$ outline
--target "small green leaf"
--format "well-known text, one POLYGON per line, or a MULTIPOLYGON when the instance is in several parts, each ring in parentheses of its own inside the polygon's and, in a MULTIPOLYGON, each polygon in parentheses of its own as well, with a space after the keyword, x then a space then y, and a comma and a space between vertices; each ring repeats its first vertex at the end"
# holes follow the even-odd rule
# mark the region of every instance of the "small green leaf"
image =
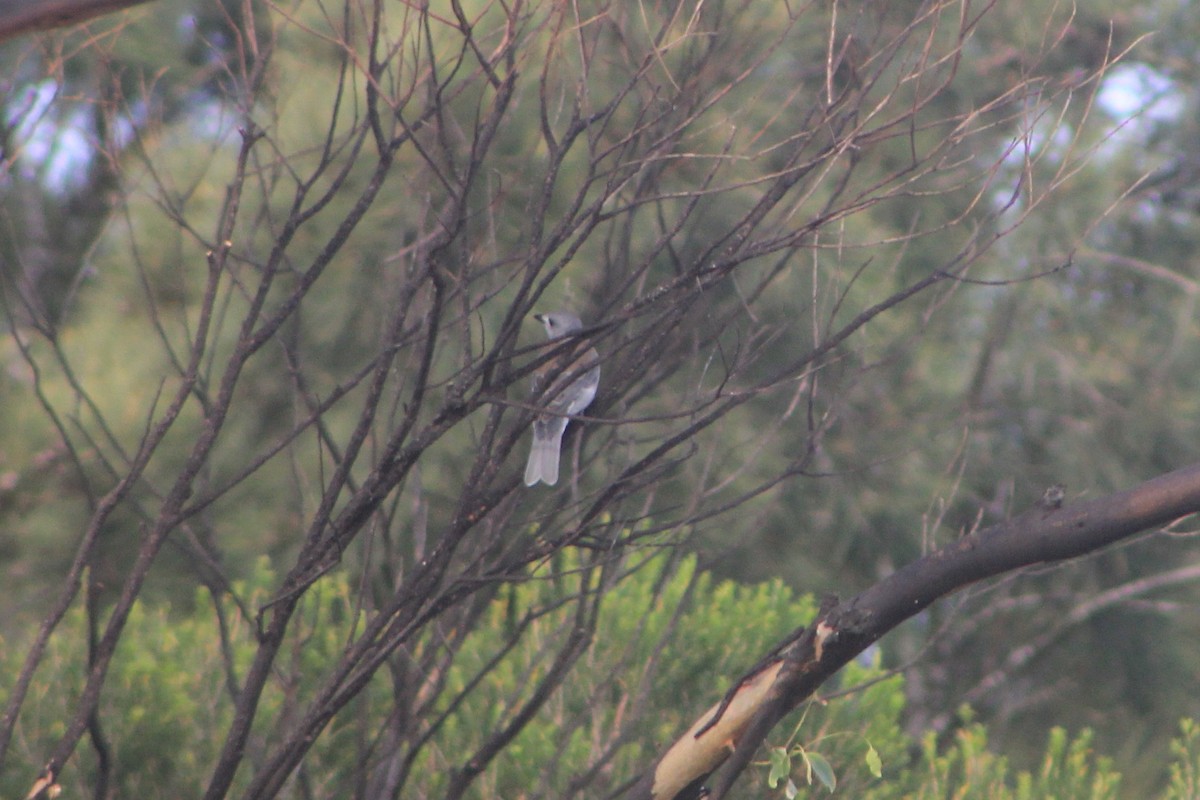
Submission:
POLYGON ((789 778, 785 790, 785 796, 787 800, 794 800, 798 794, 798 789, 794 781, 789 778))
POLYGON ((867 741, 868 749, 865 758, 867 766, 872 775, 877 778, 882 778, 882 762, 878 753, 871 743, 867 741))
POLYGON ((828 760, 819 754, 814 752, 808 752, 806 756, 812 771, 823 786, 825 786, 831 793, 835 790, 837 782, 835 773, 828 760))
POLYGON ((786 749, 779 747, 770 749, 770 768, 768 776, 768 786, 773 789, 778 786, 779 782, 787 778, 790 772, 791 767, 790 758, 786 749))

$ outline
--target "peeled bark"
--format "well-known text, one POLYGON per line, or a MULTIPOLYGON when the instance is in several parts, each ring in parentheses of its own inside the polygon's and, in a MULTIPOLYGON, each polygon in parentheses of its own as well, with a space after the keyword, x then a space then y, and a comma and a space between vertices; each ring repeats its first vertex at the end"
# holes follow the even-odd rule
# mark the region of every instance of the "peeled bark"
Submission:
POLYGON ((1058 562, 1094 552, 1118 541, 1200 510, 1200 463, 1153 479, 1130 490, 1061 507, 1039 506, 1016 517, 963 538, 904 567, 849 600, 829 602, 795 640, 779 648, 778 655, 736 687, 723 710, 718 705, 706 713, 660 757, 654 766, 622 796, 628 800, 681 800, 724 797, 776 724, 851 660, 893 628, 941 598, 982 580, 1028 566, 1058 562))

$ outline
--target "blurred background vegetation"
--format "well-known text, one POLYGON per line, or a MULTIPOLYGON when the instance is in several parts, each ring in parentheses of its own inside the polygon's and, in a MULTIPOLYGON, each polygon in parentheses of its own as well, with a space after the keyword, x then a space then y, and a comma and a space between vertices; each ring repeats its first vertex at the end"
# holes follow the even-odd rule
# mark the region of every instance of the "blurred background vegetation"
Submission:
MULTIPOLYGON (((601 396, 603 416, 643 420, 605 435, 589 469, 609 482, 671 432, 671 416, 718 381, 715 364, 745 356, 739 379, 767 377, 871 305, 970 251, 967 279, 900 305, 853 334, 819 370, 737 407, 662 475, 640 514, 689 556, 645 556, 606 610, 596 662, 585 656, 565 690, 478 786, 479 796, 565 796, 567 776, 544 765, 584 761, 590 731, 561 720, 623 713, 590 686, 591 676, 658 663, 638 702, 651 721, 605 769, 627 776, 813 606, 803 597, 852 593, 937 546, 1031 506, 1049 484, 1066 483, 1069 499, 1101 495, 1197 460, 1200 351, 1196 313, 1200 198, 1200 10, 1187 2, 1069 6, 1040 2, 951 9, 981 19, 925 113, 934 121, 981 109, 970 135, 888 197, 834 221, 797 249, 750 263, 679 322, 678 341, 660 357, 692 361, 657 384, 650 368, 641 395, 601 396)), ((287 178, 328 157, 348 172, 322 206, 290 242, 274 301, 299 284, 372 171, 351 148, 327 152, 328 126, 362 120, 362 74, 349 73, 322 6, 164 0, 74 30, 12 40, 0 47, 4 108, 0 244, 7 335, 0 346, 0 689, 7 694, 91 516, 173 387, 206 295, 205 239, 224 210, 246 113, 257 117, 289 164, 252 163, 238 253, 200 380, 214 386, 292 196, 287 178), (258 48, 272 50, 261 75, 239 70, 258 48)), ((893 635, 843 685, 898 667, 897 677, 806 714, 799 739, 834 762, 846 797, 947 796, 973 779, 976 796, 1087 797, 1194 796, 1195 732, 1179 720, 1200 715, 1200 549, 1186 524, 1074 564, 1023 574, 941 604, 893 635), (882 779, 863 766, 868 744, 883 755, 882 779)), ((801 97, 826 91, 830 13, 852 32, 835 78, 845 87, 871 69, 878 32, 925 14, 928 4, 900 2, 877 14, 835 4, 795 26, 784 3, 719 4, 694 11, 714 36, 658 52, 657 65, 617 55, 654 50, 652 19, 668 18, 675 6, 592 9, 616 21, 593 52, 556 47, 549 11, 531 8, 512 104, 471 197, 459 259, 495 265, 476 285, 489 300, 463 315, 460 343, 489 343, 517 292, 508 270, 535 244, 528 213, 549 190, 546 221, 571 213, 577 183, 603 182, 575 152, 550 190, 533 179, 548 156, 538 103, 565 109, 582 86, 601 107, 641 70, 666 87, 685 80, 692 48, 715 48, 732 85, 719 104, 688 119, 684 141, 697 152, 754 152, 759 171, 806 121, 801 97)), ((222 493, 170 539, 153 568, 106 692, 123 796, 192 796, 201 792, 230 710, 220 703, 228 662, 248 664, 253 610, 278 590, 333 463, 323 448, 349 434, 356 417, 335 408, 315 433, 222 493), (217 596, 227 588, 246 618, 228 621, 217 596)), ((263 350, 236 386, 238 400, 197 488, 223 487, 369 363, 388 324, 411 250, 437 225, 442 179, 417 149, 398 151, 390 182, 280 335, 287 345, 263 350)), ((388 557, 355 552, 305 608, 307 627, 276 692, 299 692, 352 634, 365 585, 391 582, 385 565, 421 551, 414 542, 453 519, 484 419, 481 412, 431 446, 372 545, 388 557)), ((746 173, 745 186, 700 204, 661 250, 662 224, 648 212, 555 251, 570 260, 542 294, 539 309, 569 306, 596 321, 717 250, 710 232, 727 228, 758 201, 760 172, 746 173), (636 283, 620 270, 653 250, 636 283)), ((75 608, 55 639, 0 780, 4 796, 22 796, 64 722, 85 667, 83 611, 75 608)), ((108 520, 87 572, 99 609, 118 592, 152 507, 205 425, 202 403, 187 406, 126 505, 108 520)), ((529 644, 448 717, 409 797, 441 796, 444 774, 539 659, 529 644)), ((338 797, 356 773, 342 741, 363 739, 387 714, 379 678, 353 718, 331 726, 291 787, 297 797, 338 797)), ((956 130, 934 123, 909 135, 863 143, 842 197, 865 196, 956 130)), ((553 581, 498 593, 447 680, 465 686, 503 641, 482 641, 546 598, 553 581)), ((708 162, 681 158, 642 180, 680 207, 710 176, 708 162)), ((491 90, 452 75, 445 91, 455 121, 484 117, 491 90)), ((463 47, 449 23, 410 31, 393 46, 415 56, 463 47)), ((607 125, 636 127, 655 101, 615 108, 607 125)), ((457 350, 437 353, 435 392, 451 390, 457 350)), ((816 215, 832 190, 819 181, 789 213, 816 215)), ((438 136, 470 143, 471 131, 446 123, 438 136)), ((87 793, 87 763, 73 777, 72 793, 87 793)), ((482 29, 494 10, 468 8, 482 29)), ((956 31, 933 25, 931 42, 956 31)))

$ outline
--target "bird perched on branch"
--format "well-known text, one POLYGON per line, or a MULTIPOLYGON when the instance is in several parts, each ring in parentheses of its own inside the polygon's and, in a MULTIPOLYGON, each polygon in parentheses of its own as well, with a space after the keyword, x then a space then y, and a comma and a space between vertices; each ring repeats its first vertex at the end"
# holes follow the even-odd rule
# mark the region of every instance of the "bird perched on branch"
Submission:
MULTIPOLYGON (((582 412, 594 399, 599 382, 600 372, 599 355, 593 346, 581 351, 559 342, 562 352, 537 369, 533 377, 532 397, 546 413, 540 413, 534 420, 532 446, 524 477, 525 485, 532 486, 541 481, 553 486, 558 481, 561 441, 570 416, 582 412)), ((543 324, 551 342, 580 331, 583 327, 580 318, 566 310, 536 315, 533 317, 543 324)))

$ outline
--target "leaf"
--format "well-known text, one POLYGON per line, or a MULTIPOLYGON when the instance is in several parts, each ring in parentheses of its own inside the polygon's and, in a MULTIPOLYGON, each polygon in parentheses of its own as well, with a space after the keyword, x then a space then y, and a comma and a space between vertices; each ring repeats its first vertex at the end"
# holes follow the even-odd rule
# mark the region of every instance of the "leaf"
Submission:
POLYGON ((798 794, 798 789, 794 781, 789 778, 785 790, 785 797, 789 800, 793 800, 798 794))
POLYGON ((777 747, 770 750, 770 768, 768 776, 768 786, 773 789, 778 785, 781 780, 788 778, 791 768, 790 758, 785 748, 777 747))
POLYGON ((806 759, 809 763, 812 772, 820 782, 824 786, 832 793, 836 787, 837 781, 835 773, 829 761, 817 753, 805 753, 806 759))
POLYGON ((869 770, 874 777, 878 778, 882 778, 882 762, 878 753, 871 743, 867 741, 868 749, 865 758, 866 763, 869 770))

